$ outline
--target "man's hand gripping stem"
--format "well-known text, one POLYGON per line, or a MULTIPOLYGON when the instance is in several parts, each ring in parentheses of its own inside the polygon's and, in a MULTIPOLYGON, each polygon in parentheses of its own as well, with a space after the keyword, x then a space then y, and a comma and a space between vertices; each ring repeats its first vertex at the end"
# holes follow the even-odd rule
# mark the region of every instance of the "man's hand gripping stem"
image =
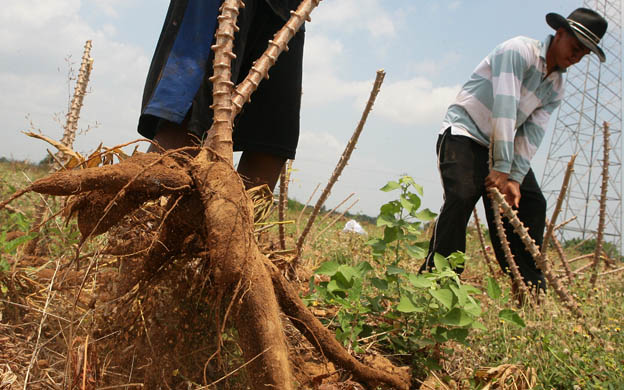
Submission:
POLYGON ((520 183, 513 180, 509 180, 509 174, 501 172, 492 169, 485 180, 485 184, 486 188, 495 187, 503 194, 506 200, 512 207, 517 208, 521 197, 520 190, 520 183))

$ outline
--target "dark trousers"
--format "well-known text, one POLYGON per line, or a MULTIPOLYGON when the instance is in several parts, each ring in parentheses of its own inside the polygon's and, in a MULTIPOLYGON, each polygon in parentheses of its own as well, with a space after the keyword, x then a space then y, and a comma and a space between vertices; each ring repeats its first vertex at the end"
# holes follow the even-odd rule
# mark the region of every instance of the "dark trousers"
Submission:
MULTIPOLYGON (((484 183, 489 172, 488 159, 488 149, 465 136, 452 135, 449 128, 438 139, 436 148, 444 193, 444 204, 435 224, 434 232, 430 242, 429 251, 426 261, 421 270, 433 267, 433 253, 438 253, 446 257, 456 251, 466 252, 466 228, 479 197, 483 199, 490 236, 497 260, 504 271, 509 273, 509 268, 496 232, 491 202, 487 195, 484 183)), ((531 169, 520 186, 521 198, 517 214, 538 246, 542 244, 545 225, 546 201, 531 169)), ((505 221, 504 226, 514 259, 526 283, 530 283, 543 289, 546 285, 543 275, 509 223, 505 221)), ((461 273, 461 268, 456 272, 461 273)))

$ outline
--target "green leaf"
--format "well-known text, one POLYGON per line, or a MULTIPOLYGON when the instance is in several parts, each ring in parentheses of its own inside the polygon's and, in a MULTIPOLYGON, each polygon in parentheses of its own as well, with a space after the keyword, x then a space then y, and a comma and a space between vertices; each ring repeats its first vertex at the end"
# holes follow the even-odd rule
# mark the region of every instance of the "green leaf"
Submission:
POLYGON ((386 244, 383 240, 379 239, 373 239, 366 242, 366 244, 371 246, 372 247, 373 255, 378 255, 376 256, 383 254, 386 248, 386 244))
POLYGON ((401 184, 405 184, 410 185, 415 183, 412 177, 408 175, 404 175, 399 179, 399 183, 401 184))
POLYGON ((481 323, 477 321, 473 321, 470 326, 472 329, 476 329, 484 331, 487 331, 487 328, 481 323))
POLYGON ((462 308, 467 312, 475 317, 479 317, 482 313, 481 307, 480 307, 478 303, 474 302, 472 302, 467 304, 462 308))
POLYGON ((10 269, 11 268, 8 262, 4 258, 0 257, 0 272, 8 272, 10 269))
POLYGON ((448 335, 449 339, 451 339, 455 340, 459 342, 464 342, 468 335, 468 329, 462 328, 457 328, 449 330, 448 335))
POLYGON ((409 282, 414 286, 418 288, 430 288, 433 284, 434 283, 423 275, 418 275, 411 273, 408 276, 408 278, 409 282))
POLYGON ((394 215, 400 212, 401 211, 401 207, 399 202, 397 201, 391 201, 381 206, 380 210, 380 214, 394 215))
POLYGON ((334 275, 334 277, 339 278, 341 275, 347 283, 351 283, 356 276, 357 276, 357 272, 356 271, 353 267, 346 265, 340 265, 337 271, 334 275))
POLYGON ((406 196, 409 201, 412 205, 412 210, 414 211, 418 210, 419 207, 420 209, 421 203, 421 198, 417 195, 413 193, 408 193, 406 196))
POLYGON ((420 196, 423 196, 424 192, 423 191, 423 187, 420 185, 416 183, 412 183, 413 188, 415 189, 420 196))
POLYGON ((401 275, 406 273, 406 271, 402 268, 396 266, 390 265, 388 267, 387 265, 386 271, 387 275, 401 275))
POLYGON ((446 269, 450 268, 450 264, 445 257, 437 253, 435 253, 434 258, 434 264, 437 271, 440 272, 444 271, 446 269))
POLYGON ((374 278, 371 279, 371 282, 373 286, 380 290, 387 290, 388 288, 388 283, 386 280, 374 277, 374 278))
POLYGON ((502 292, 500 287, 495 279, 491 277, 487 277, 487 293, 490 298, 496 300, 501 296, 502 292))
POLYGON ((456 251, 449 255, 447 259, 448 259, 450 266, 454 269, 459 268, 463 269, 465 261, 466 255, 460 251, 456 251))
POLYGON ((421 212, 411 214, 415 217, 423 221, 431 221, 435 219, 437 215, 437 214, 433 212, 428 209, 424 209, 420 211, 421 212))
POLYGON ((337 262, 331 261, 321 264, 321 266, 314 272, 317 274, 322 275, 333 276, 338 270, 340 266, 337 262))
POLYGON ((14 253, 17 248, 18 247, 22 244, 34 238, 37 234, 35 233, 30 233, 32 234, 25 235, 14 239, 5 244, 4 249, 5 253, 14 253))
POLYGON ((443 370, 444 368, 439 364, 438 360, 437 360, 433 358, 427 358, 425 362, 425 366, 430 370, 435 371, 443 370))
POLYGON ((463 290, 461 288, 451 284, 449 287, 451 289, 458 299, 459 305, 464 306, 468 299, 468 294, 463 290))
POLYGON ((422 312, 423 310, 424 309, 418 307, 413 304, 411 300, 407 296, 403 295, 401 298, 399 303, 396 308, 399 312, 405 313, 422 312))
POLYGON ((362 276, 369 272, 373 270, 373 268, 370 263, 369 263, 365 261, 360 263, 356 266, 356 268, 357 272, 362 276))
POLYGON ((474 320, 465 311, 459 308, 454 308, 445 315, 441 320, 441 322, 448 325, 457 326, 463 327, 468 325, 474 320))
POLYGON ((405 245, 405 247, 408 253, 413 257, 419 259, 423 258, 427 255, 428 247, 428 243, 417 243, 413 245, 405 245))
POLYGON ((409 213, 414 209, 414 207, 412 203, 410 201, 405 195, 401 195, 400 200, 400 202, 403 208, 409 213))
POLYGON ((394 181, 389 181, 385 186, 380 189, 381 191, 388 192, 395 190, 400 188, 400 184, 398 182, 394 181))
POLYGON ((384 230, 384 236, 383 241, 387 244, 388 244, 397 240, 399 235, 400 229, 399 227, 395 226, 393 227, 386 227, 384 230))
POLYGON ((377 219, 377 226, 379 227, 384 226, 393 227, 397 225, 397 221, 394 215, 386 214, 380 214, 378 218, 377 219))
POLYGON ((522 318, 513 310, 509 309, 504 309, 499 312, 499 318, 505 321, 511 322, 512 323, 518 326, 523 328, 527 326, 526 325, 522 318))
POLYGON ((410 339, 410 341, 415 344, 419 348, 423 348, 434 345, 436 344, 435 340, 430 339, 428 338, 424 339, 420 339, 416 337, 412 336, 408 338, 410 339))
POLYGON ((332 293, 338 292, 340 291, 344 291, 344 289, 339 286, 336 280, 331 280, 327 285, 327 290, 332 293))
POLYGON ((430 294, 437 300, 449 309, 451 309, 453 305, 453 299, 454 295, 452 291, 448 289, 437 289, 439 290, 434 290, 430 291, 430 294))
POLYGON ((443 343, 447 341, 448 339, 448 329, 444 327, 440 326, 436 327, 432 329, 432 334, 435 340, 439 343, 443 343))

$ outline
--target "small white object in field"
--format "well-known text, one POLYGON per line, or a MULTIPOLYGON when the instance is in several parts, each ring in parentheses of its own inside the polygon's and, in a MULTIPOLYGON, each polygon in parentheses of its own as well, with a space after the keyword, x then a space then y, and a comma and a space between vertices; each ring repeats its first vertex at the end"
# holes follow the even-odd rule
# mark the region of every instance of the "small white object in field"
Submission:
POLYGON ((363 235, 367 235, 367 233, 357 221, 353 220, 349 220, 345 225, 345 226, 342 231, 345 232, 352 232, 363 235))

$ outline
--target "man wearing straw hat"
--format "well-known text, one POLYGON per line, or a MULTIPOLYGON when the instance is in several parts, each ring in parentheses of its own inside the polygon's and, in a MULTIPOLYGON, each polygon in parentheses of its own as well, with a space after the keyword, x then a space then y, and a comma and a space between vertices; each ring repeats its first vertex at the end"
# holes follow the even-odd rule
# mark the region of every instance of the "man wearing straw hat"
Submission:
MULTIPOLYGON (((198 145, 212 124, 212 86, 210 80, 214 55, 211 50, 222 0, 171 0, 167 14, 146 81, 138 130, 140 134, 154 141, 159 147, 151 146, 149 152, 198 145)), ((270 79, 263 81, 234 123, 233 141, 235 151, 243 151, 237 168, 247 188, 266 183, 273 189, 286 159, 294 159, 299 135, 299 128, 304 36, 303 26, 288 45, 289 50, 282 53, 269 73, 270 79)), ((234 43, 234 58, 232 62, 232 83, 237 84, 245 78, 253 64, 268 46, 268 42, 290 17, 290 11, 296 9, 302 0, 245 0, 245 7, 240 9, 234 43)))
MULTIPOLYGON (((518 215, 537 244, 541 246, 545 227, 546 202, 529 164, 542 140, 550 116, 563 99, 563 73, 591 51, 604 63, 605 55, 599 44, 607 29, 607 21, 595 11, 585 8, 577 8, 567 18, 555 13, 546 14, 546 21, 556 32, 542 41, 519 36, 499 44, 476 68, 447 111, 436 147, 439 168, 444 190, 444 202, 430 242, 429 253, 422 270, 433 268, 433 252, 446 256, 456 251, 466 251, 466 227, 476 203, 482 196, 491 238, 497 259, 502 269, 508 272, 508 265, 501 247, 493 220, 493 211, 485 188, 496 187, 504 194, 508 202, 518 210, 518 215), (489 166, 489 148, 492 156, 492 170, 489 166)), ((507 222, 505 229, 515 261, 525 282, 544 290, 546 285, 542 272, 507 222)))

